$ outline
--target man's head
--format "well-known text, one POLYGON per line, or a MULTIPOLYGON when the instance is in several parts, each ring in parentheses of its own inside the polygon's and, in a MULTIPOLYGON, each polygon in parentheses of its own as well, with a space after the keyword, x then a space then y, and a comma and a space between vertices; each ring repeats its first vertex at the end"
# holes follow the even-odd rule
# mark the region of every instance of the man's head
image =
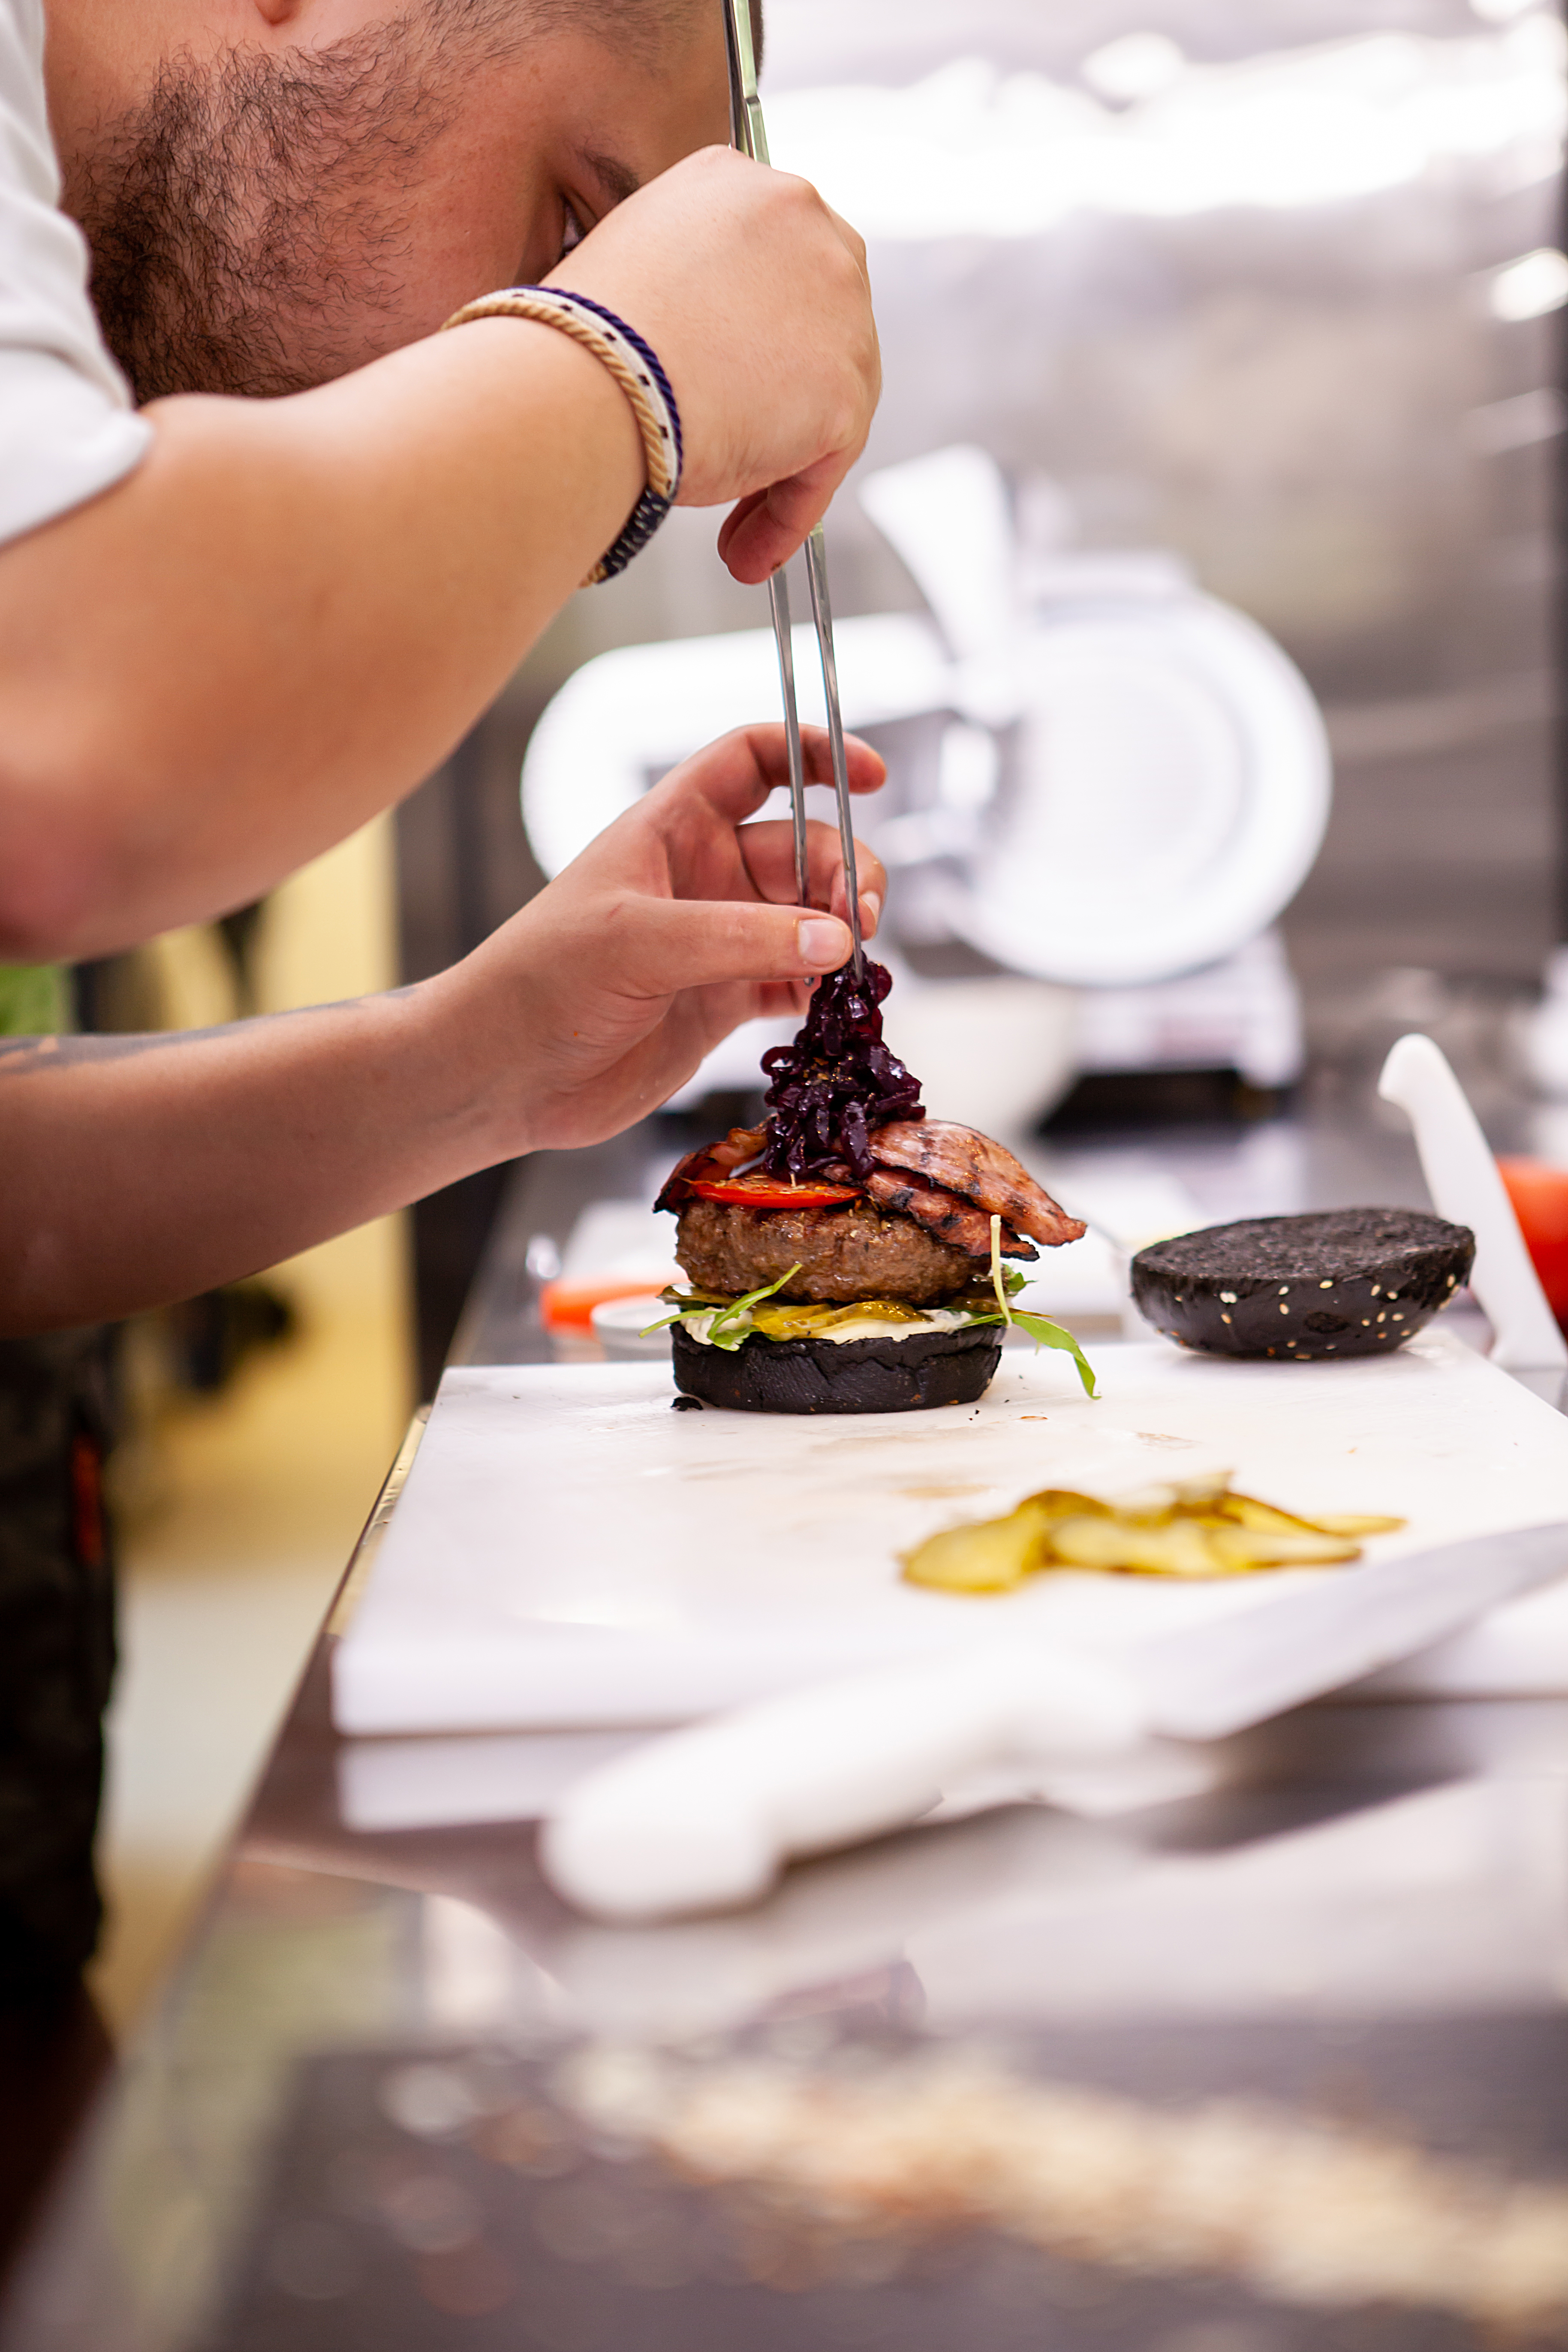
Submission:
POLYGON ((118 0, 48 0, 50 97, 71 208, 93 247, 93 292, 107 337, 142 399, 185 389, 276 395, 337 375, 433 329, 465 300, 497 285, 539 278, 617 201, 685 153, 728 135, 721 0, 159 0, 131 12, 118 0))

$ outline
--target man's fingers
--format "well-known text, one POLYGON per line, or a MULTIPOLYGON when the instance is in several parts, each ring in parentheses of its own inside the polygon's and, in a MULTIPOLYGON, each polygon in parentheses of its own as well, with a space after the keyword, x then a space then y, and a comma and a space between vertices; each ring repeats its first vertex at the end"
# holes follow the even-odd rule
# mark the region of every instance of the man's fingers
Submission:
MULTIPOLYGON (((772 791, 789 784, 786 732, 780 722, 735 730, 681 763, 656 790, 666 797, 668 816, 677 815, 690 795, 697 795, 714 814, 735 825, 756 814, 772 791)), ((852 793, 864 793, 877 791, 886 779, 886 765, 880 755, 857 736, 845 736, 847 774, 852 793)), ((831 784, 833 775, 826 730, 814 727, 802 728, 803 759, 808 782, 831 784)))
MULTIPOLYGON (((794 904, 795 898, 793 824, 770 821, 743 826, 739 835, 747 870, 761 897, 776 904, 794 904)), ((814 823, 807 826, 807 866, 811 903, 847 920, 847 897, 837 827, 814 823)), ((882 862, 858 838, 856 845, 862 931, 867 938, 875 934, 886 896, 887 879, 882 862)))
POLYGON ((637 899, 624 908, 615 946, 616 965, 626 982, 649 998, 674 995, 683 990, 729 982, 773 983, 803 981, 839 968, 848 958, 853 947, 847 926, 832 915, 755 903, 637 899))
MULTIPOLYGON (((742 729, 693 757, 677 774, 695 772, 710 804, 721 814, 740 820, 760 809, 768 793, 789 784, 787 734, 782 722, 768 722, 742 729)), ((847 732, 844 736, 847 778, 853 793, 869 793, 879 789, 887 776, 886 761, 866 740, 847 732)), ((830 740, 826 728, 805 724, 800 729, 805 777, 808 785, 834 785, 830 740)))
POLYGON ((859 453, 854 446, 790 478, 738 502, 721 527, 717 550, 734 578, 743 585, 761 585, 795 554, 823 519, 842 479, 859 453))
POLYGON ((734 577, 744 584, 759 585, 792 557, 824 517, 837 491, 863 448, 870 421, 869 410, 863 424, 856 422, 843 444, 792 476, 741 499, 727 516, 719 532, 718 551, 734 577))
MULTIPOLYGON (((731 545, 750 517, 766 499, 768 492, 763 489, 752 492, 736 503, 721 526, 717 542, 717 551, 722 560, 728 562, 731 545)), ((747 584, 760 584, 750 580, 747 584)))
MULTIPOLYGON (((860 738, 847 733, 844 738, 847 780, 851 793, 869 793, 879 789, 886 778, 886 764, 880 754, 860 738)), ((834 782, 830 739, 826 729, 804 725, 801 730, 804 771, 807 783, 831 787, 834 782)), ((783 725, 751 730, 757 760, 774 785, 788 783, 787 740, 783 725)))

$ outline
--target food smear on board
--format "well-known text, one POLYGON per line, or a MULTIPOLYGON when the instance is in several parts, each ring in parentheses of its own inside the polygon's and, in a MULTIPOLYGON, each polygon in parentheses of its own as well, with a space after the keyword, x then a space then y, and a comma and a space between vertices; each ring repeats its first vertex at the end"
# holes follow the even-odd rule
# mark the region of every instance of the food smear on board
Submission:
POLYGON ((868 960, 858 979, 849 964, 820 982, 796 1039, 764 1055, 767 1119, 687 1155, 671 1173, 655 1205, 679 1217, 676 1254, 691 1286, 668 1291, 677 1388, 704 1402, 748 1411, 832 1413, 906 1411, 975 1402, 994 1374, 1008 1326, 1074 1357, 1085 1391, 1094 1394, 1093 1374, 1069 1331, 1013 1304, 1026 1279, 1018 1267, 1087 1229, 1060 1208, 1005 1147, 972 1129, 928 1117, 917 1080, 884 1041, 881 1007, 892 982, 886 968, 868 960))
POLYGON ((912 1583, 952 1592, 980 1594, 1012 1591, 1037 1573, 1067 1569, 1206 1580, 1288 1567, 1329 1567, 1358 1559, 1363 1539, 1400 1530, 1405 1520, 1382 1515, 1297 1514, 1232 1489, 1227 1475, 1147 1488, 1113 1503, 1073 1490, 1049 1489, 1029 1496, 1007 1516, 942 1529, 901 1557, 905 1580, 912 1583))

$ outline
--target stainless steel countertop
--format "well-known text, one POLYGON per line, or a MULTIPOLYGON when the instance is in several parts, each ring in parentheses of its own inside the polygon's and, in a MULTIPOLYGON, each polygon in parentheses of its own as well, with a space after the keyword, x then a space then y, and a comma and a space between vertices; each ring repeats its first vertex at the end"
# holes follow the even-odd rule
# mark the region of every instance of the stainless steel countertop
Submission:
MULTIPOLYGON (((1500 2181, 1568 2181, 1563 2002, 1568 1987, 1568 1702, 1321 1706, 1226 1744, 1207 1780, 1097 1820, 1022 1806, 921 1830, 797 1870, 769 1904, 743 1917, 624 1932, 574 1919, 542 1883, 526 1823, 358 1834, 341 1817, 327 1698, 330 1650, 407 1465, 405 1449, 184 1959, 100 2113, 11 2299, 5 2352, 211 2352, 542 2345, 550 2352, 690 2352, 889 2342, 904 2352, 1136 2347, 1138 2352, 1277 2352, 1480 2344, 1497 2315, 1458 2253, 1401 2286, 1399 2236, 1500 2197, 1489 2243, 1517 2217, 1500 2181), (1057 2133, 1076 2181, 1116 2137, 1163 2148, 1161 2180, 1208 2131, 1211 2222, 1203 2251, 1124 2198, 1096 2237, 1055 2217, 1010 2222, 956 2142, 940 2197, 858 2220, 747 2176, 721 2195, 658 2150, 658 2126, 591 2115, 556 2071, 563 2049, 679 2047, 686 2074, 737 2096, 759 2077, 818 2098, 870 2084, 870 2109, 892 2114, 933 2052, 981 2061, 1013 2137, 1057 2133), (1271 2168, 1322 2158, 1260 2253, 1239 2155, 1256 2143, 1271 2168), (1347 2252, 1384 2165, 1404 2179, 1360 2273, 1347 2252)), ((1180 1173, 1213 1216, 1365 1198, 1421 1202, 1414 1156, 1397 1130, 1337 1099, 1243 1133, 1173 1133, 1095 1145, 1180 1173)), ((647 1130, 595 1153, 543 1156, 522 1169, 459 1343, 466 1360, 525 1360, 544 1351, 525 1254, 533 1235, 562 1238, 585 1200, 645 1192, 669 1135, 647 1130)))

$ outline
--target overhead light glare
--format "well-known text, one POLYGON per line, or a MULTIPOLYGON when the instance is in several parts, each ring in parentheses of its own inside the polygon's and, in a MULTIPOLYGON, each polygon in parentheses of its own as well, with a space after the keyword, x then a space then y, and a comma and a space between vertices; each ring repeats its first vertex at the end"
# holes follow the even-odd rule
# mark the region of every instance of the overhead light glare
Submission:
POLYGON ((1155 96, 1178 78, 1187 61, 1177 43, 1163 34, 1149 31, 1129 33, 1101 47, 1085 59, 1081 68, 1082 78, 1100 97, 1112 101, 1131 102, 1155 96))
POLYGON ((1540 247, 1499 268, 1491 279, 1489 305, 1494 316, 1504 321, 1519 322, 1548 314, 1568 303, 1568 255, 1554 247, 1540 247))
POLYGON ((1470 0, 1474 14, 1484 20, 1492 23, 1507 23, 1522 15, 1534 5, 1534 0, 1470 0))
MULTIPOLYGON (((1567 110, 1563 25, 1538 9, 1496 31, 1453 38, 1377 32, 1215 66, 1181 60, 1174 79, 1150 95, 1116 106, 1079 87, 971 55, 905 87, 860 85, 786 90, 769 103, 774 159, 814 183, 865 235, 885 240, 1023 239, 1047 233, 1075 212, 1173 219, 1235 205, 1288 209, 1355 201, 1420 181, 1427 173, 1479 169, 1491 194, 1502 173, 1510 189, 1549 176, 1561 163, 1567 110)), ((1093 53, 1098 71, 1125 43, 1093 53)))

